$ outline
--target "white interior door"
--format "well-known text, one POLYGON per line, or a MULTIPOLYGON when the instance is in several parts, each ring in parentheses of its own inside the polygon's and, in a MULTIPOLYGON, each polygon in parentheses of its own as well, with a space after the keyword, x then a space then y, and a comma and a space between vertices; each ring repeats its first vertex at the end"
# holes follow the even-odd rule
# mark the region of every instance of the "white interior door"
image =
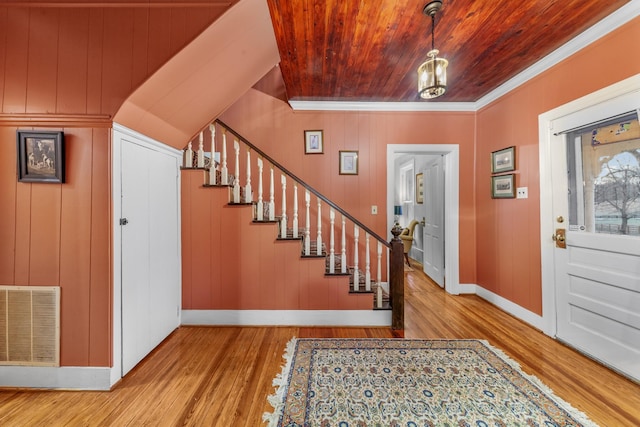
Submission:
POLYGON ((632 378, 640 381, 640 218, 640 130, 637 119, 637 112, 624 111, 614 119, 607 120, 616 108, 602 108, 600 118, 580 111, 553 124, 553 129, 561 133, 551 137, 551 161, 553 218, 546 219, 553 222, 555 284, 556 330, 557 338, 632 378))
POLYGON ((444 267, 444 238, 443 234, 444 226, 444 181, 443 158, 440 156, 427 166, 424 172, 424 196, 425 210, 426 214, 424 219, 423 234, 423 270, 429 277, 441 287, 444 287, 445 282, 444 267))
POLYGON ((122 288, 122 376, 129 371, 179 325, 180 277, 179 211, 178 164, 175 156, 123 139, 121 153, 121 216, 128 224, 121 226, 122 288))

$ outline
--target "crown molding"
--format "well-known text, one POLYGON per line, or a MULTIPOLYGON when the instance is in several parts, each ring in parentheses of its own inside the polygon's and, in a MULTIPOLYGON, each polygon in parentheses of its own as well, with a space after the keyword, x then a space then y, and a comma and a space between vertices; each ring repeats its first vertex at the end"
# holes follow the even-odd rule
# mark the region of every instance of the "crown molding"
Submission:
POLYGON ((289 103, 294 110, 303 111, 383 111, 387 112, 428 111, 463 112, 468 111, 472 112, 476 110, 475 103, 471 102, 446 102, 440 103, 418 102, 384 102, 330 101, 300 101, 290 100, 289 103))
POLYGON ((298 101, 290 100, 289 103, 293 110, 304 111, 362 111, 399 112, 416 111, 475 112, 485 107, 535 77, 635 18, 640 15, 640 0, 631 0, 625 5, 600 21, 526 69, 475 102, 442 102, 353 102, 331 101, 298 101))

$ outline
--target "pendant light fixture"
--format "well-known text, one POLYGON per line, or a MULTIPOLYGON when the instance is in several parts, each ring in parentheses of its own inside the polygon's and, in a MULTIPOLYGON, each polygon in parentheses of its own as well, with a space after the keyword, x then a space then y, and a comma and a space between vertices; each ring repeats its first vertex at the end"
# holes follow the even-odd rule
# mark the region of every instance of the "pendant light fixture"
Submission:
POLYGON ((418 88, 419 96, 424 99, 430 99, 438 97, 445 93, 447 80, 446 69, 449 62, 445 59, 436 57, 439 52, 435 47, 434 36, 435 20, 435 16, 442 6, 442 0, 435 0, 426 4, 423 9, 424 14, 431 17, 432 22, 431 31, 432 44, 431 49, 427 54, 428 58, 418 69, 418 88))

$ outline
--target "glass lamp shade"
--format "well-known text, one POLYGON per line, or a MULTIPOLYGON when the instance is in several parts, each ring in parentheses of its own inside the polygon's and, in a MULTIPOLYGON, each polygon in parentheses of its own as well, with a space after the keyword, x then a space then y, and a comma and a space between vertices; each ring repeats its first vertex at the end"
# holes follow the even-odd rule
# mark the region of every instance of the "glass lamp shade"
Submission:
POLYGON ((448 61, 445 59, 437 57, 439 51, 436 48, 428 53, 429 59, 422 64, 418 69, 418 89, 420 97, 424 99, 429 99, 438 97, 445 93, 446 89, 446 83, 447 79, 446 74, 446 69, 448 65, 448 61))

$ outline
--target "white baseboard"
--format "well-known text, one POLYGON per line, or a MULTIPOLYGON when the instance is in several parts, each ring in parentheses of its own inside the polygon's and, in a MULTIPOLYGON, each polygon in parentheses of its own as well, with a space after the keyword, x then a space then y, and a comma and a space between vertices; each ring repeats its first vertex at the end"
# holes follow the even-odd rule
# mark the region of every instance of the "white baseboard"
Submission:
POLYGON ((110 379, 111 373, 111 368, 105 367, 43 367, 21 366, 0 366, 0 387, 8 387, 50 389, 96 390, 110 390, 112 384, 110 379))
POLYGON ((249 326, 363 326, 372 327, 376 326, 387 327, 391 326, 391 310, 386 310, 182 310, 182 325, 226 325, 249 326))
POLYGON ((542 331, 544 326, 543 317, 524 308, 488 290, 478 285, 472 284, 459 284, 459 290, 461 294, 475 294, 505 311, 506 312, 521 320, 542 331))

